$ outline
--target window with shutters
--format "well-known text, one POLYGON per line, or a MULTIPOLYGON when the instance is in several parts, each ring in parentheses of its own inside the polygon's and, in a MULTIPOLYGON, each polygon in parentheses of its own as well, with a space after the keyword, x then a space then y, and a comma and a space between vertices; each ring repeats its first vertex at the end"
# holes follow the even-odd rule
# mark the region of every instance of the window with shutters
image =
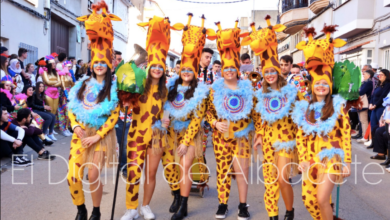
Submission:
POLYGON ((29 63, 35 63, 38 59, 38 48, 24 43, 20 43, 19 46, 19 48, 23 48, 27 50, 27 59, 24 60, 24 66, 25 66, 29 63))
POLYGON ((384 63, 383 68, 389 70, 390 68, 390 48, 388 48, 384 50, 384 57, 383 55, 384 59, 384 63))

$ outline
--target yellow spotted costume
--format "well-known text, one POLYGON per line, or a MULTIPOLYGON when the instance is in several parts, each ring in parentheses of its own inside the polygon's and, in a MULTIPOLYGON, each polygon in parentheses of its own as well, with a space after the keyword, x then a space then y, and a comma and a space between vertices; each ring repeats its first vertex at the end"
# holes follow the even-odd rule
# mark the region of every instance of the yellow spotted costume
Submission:
MULTIPOLYGON (((346 101, 339 95, 333 95, 332 102, 334 113, 325 120, 321 120, 322 114, 322 110, 329 107, 323 102, 308 102, 304 100, 297 102, 292 115, 294 120, 298 127, 296 142, 299 153, 299 161, 302 162, 306 161, 310 162, 311 166, 307 174, 308 178, 302 182, 302 199, 308 211, 313 219, 319 220, 323 219, 320 212, 317 198, 318 184, 322 182, 324 174, 336 174, 336 183, 340 183, 342 180, 341 174, 344 163, 351 163, 351 145, 350 124, 347 110, 345 108, 346 101), (314 121, 309 120, 310 113, 313 115, 314 121)), ((323 32, 327 35, 325 39, 315 40, 313 38, 315 32, 314 28, 304 29, 308 38, 307 42, 302 41, 297 45, 297 49, 303 50, 306 58, 306 67, 309 71, 312 78, 312 92, 316 82, 325 78, 330 88, 330 93, 332 93, 332 71, 334 64, 333 51, 335 47, 342 47, 346 42, 340 39, 331 39, 330 35, 335 31, 335 26, 324 26, 323 32), (310 59, 314 60, 311 62, 307 61, 310 59)))
MULTIPOLYGON (((140 96, 138 100, 138 106, 133 108, 133 120, 129 130, 127 148, 128 175, 126 189, 126 209, 137 209, 139 201, 139 186, 147 149, 152 148, 154 152, 159 152, 163 151, 162 162, 164 169, 164 173, 166 180, 169 184, 172 191, 179 190, 179 176, 174 163, 174 158, 173 145, 168 145, 161 125, 161 121, 163 114, 163 106, 166 101, 167 93, 164 98, 160 97, 158 90, 158 85, 152 85, 149 92, 140 96)), ((165 62, 169 48, 170 42, 170 29, 178 30, 184 26, 179 24, 171 27, 168 18, 162 18, 155 16, 147 22, 138 24, 140 26, 144 27, 148 26, 148 33, 146 42, 146 49, 148 53, 148 71, 152 64, 162 65, 165 73, 165 62)))
MULTIPOLYGON (((100 166, 104 165, 108 167, 113 166, 117 159, 116 150, 117 141, 114 127, 118 119, 119 111, 116 80, 111 81, 111 88, 108 96, 101 102, 97 103, 98 95, 103 89, 104 85, 104 81, 100 84, 92 75, 90 78, 76 83, 71 89, 69 93, 68 112, 69 117, 73 130, 78 126, 85 131, 85 137, 90 137, 98 134, 101 138, 97 143, 87 148, 82 147, 81 139, 74 132, 71 142, 69 161, 69 168, 67 178, 74 205, 82 205, 85 200, 82 187, 83 171, 86 166, 91 168, 94 155, 98 154, 100 166), (84 87, 83 97, 79 99, 77 94, 82 87, 84 87)), ((86 29, 94 30, 93 33, 89 32, 88 36, 91 41, 92 59, 92 64, 95 61, 105 61, 108 69, 112 68, 111 58, 113 34, 106 34, 112 30, 111 20, 115 20, 120 21, 121 19, 114 15, 107 12, 107 4, 102 4, 93 5, 93 11, 91 15, 86 15, 78 18, 79 21, 85 21, 86 29), (102 13, 96 13, 102 8, 102 13), (102 27, 106 27, 103 32, 102 27)))
MULTIPOLYGON (((295 135, 297 128, 290 116, 294 103, 298 96, 298 91, 293 85, 287 84, 278 90, 274 90, 269 87, 267 92, 264 92, 263 89, 256 91, 256 96, 258 103, 255 108, 256 112, 260 114, 259 120, 257 120, 256 133, 262 136, 263 141, 262 152, 264 158, 263 165, 263 172, 265 187, 264 202, 266 210, 270 217, 278 216, 279 210, 278 203, 280 195, 280 185, 277 179, 282 178, 281 174, 282 170, 277 170, 279 157, 283 157, 288 158, 290 162, 298 162, 296 148, 295 135)), ((281 74, 277 49, 278 44, 275 32, 280 32, 284 30, 285 26, 279 24, 272 26, 270 21, 271 17, 267 15, 266 19, 268 26, 257 31, 253 22, 251 25, 252 31, 250 35, 243 40, 243 45, 250 45, 253 51, 260 56, 263 69, 273 67, 278 73, 281 80, 281 74)), ((290 176, 291 165, 282 171, 290 176)), ((297 172, 296 166, 292 166, 294 171, 291 175, 295 175, 297 172)))

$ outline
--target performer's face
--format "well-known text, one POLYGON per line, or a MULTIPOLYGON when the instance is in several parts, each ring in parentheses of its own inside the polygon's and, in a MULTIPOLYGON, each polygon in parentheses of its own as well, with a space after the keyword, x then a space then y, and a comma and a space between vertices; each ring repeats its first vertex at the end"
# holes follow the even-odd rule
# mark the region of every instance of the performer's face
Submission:
POLYGON ((10 91, 12 86, 11 87, 11 82, 7 81, 4 85, 4 89, 8 90, 9 91, 10 91))
POLYGON ((314 84, 314 93, 318 96, 324 96, 328 95, 330 91, 330 87, 328 83, 325 79, 323 79, 316 81, 314 84))
POLYGON ((155 64, 151 66, 150 71, 152 78, 156 79, 160 79, 164 73, 164 70, 162 65, 157 65, 155 64))
POLYGON ((99 76, 105 75, 107 71, 107 65, 105 61, 95 61, 93 65, 93 69, 96 75, 99 76))
POLYGON ((31 97, 33 94, 33 88, 31 87, 27 89, 26 95, 29 97, 31 97))
POLYGON ((183 67, 180 73, 181 79, 185 82, 191 82, 193 79, 195 74, 194 73, 192 69, 188 67, 183 67))
POLYGON ((237 79, 237 69, 235 67, 231 66, 229 67, 225 67, 223 70, 223 76, 225 80, 228 80, 237 79))
POLYGON ((274 69, 276 68, 270 67, 266 69, 263 69, 263 74, 264 78, 269 85, 271 85, 277 82, 278 78, 278 72, 274 69))

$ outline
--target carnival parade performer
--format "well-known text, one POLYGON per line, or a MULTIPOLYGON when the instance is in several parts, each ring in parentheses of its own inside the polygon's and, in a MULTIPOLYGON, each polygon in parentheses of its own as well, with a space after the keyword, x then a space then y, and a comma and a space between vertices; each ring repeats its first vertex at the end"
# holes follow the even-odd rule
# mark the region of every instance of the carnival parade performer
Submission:
POLYGON ((238 187, 239 195, 238 219, 243 220, 249 219, 250 215, 248 211, 249 205, 246 204, 248 186, 247 182, 249 169, 252 139, 252 132, 255 128, 251 118, 256 121, 258 116, 254 113, 253 108, 255 102, 254 91, 247 88, 252 88, 250 80, 238 80, 240 50, 240 37, 248 36, 248 32, 242 32, 238 27, 238 21, 236 21, 235 28, 223 30, 218 21, 217 41, 218 49, 221 55, 222 63, 222 78, 218 80, 211 86, 206 117, 213 129, 213 142, 217 165, 217 186, 219 205, 215 218, 220 219, 226 218, 228 211, 228 202, 231 185, 231 176, 235 175, 238 187))
POLYGON ((70 121, 68 117, 67 108, 67 101, 69 94, 70 90, 73 86, 74 84, 71 73, 70 73, 68 68, 69 68, 70 61, 65 61, 67 62, 64 62, 62 70, 59 70, 58 73, 60 77, 61 83, 62 92, 59 98, 59 103, 56 123, 56 127, 59 127, 59 129, 65 137, 66 136, 72 136, 72 134, 68 129, 70 125, 70 121))
MULTIPOLYGON (((333 86, 332 71, 334 64, 334 47, 342 47, 347 43, 340 39, 332 39, 331 34, 336 31, 335 26, 324 26, 323 32, 326 36, 326 39, 314 40, 315 30, 312 28, 303 29, 305 30, 308 41, 302 41, 297 45, 297 49, 303 50, 306 60, 306 66, 312 78, 312 98, 309 102, 305 100, 297 102, 292 115, 293 120, 299 127, 296 140, 299 153, 299 168, 303 173, 302 198, 305 206, 313 219, 333 220, 333 211, 330 202, 331 195, 334 185, 342 182, 342 178, 350 175, 351 151, 350 121, 345 106, 346 101, 339 95, 331 94, 335 93, 336 79, 333 86)), ((351 81, 342 80, 345 81, 346 93, 349 93, 351 81)), ((359 85, 355 85, 356 89, 356 96, 359 97, 358 93, 359 85)))
MULTIPOLYGON (((174 161, 173 146, 167 146, 164 130, 169 124, 169 119, 162 121, 163 109, 164 104, 167 99, 166 76, 165 74, 167 53, 169 49, 170 41, 170 28, 174 29, 178 25, 170 26, 169 18, 162 18, 155 16, 147 22, 138 24, 140 27, 148 27, 148 33, 146 43, 146 49, 148 53, 148 60, 147 77, 143 94, 137 99, 136 103, 133 107, 133 119, 129 131, 127 142, 127 169, 128 173, 126 189, 126 206, 127 210, 121 220, 131 220, 138 217, 139 193, 139 186, 143 167, 147 171, 145 176, 144 197, 140 210, 140 214, 146 219, 154 219, 155 217, 149 205, 153 195, 156 183, 156 175, 160 159, 162 160, 166 180, 169 184, 171 190, 175 193, 179 193, 178 175, 174 161)), ((176 196, 170 208, 170 212, 176 212, 179 206, 179 201, 176 196)), ((184 25, 180 24, 178 26, 182 29, 184 25)), ((121 98, 122 103, 126 101, 121 98)))
POLYGON ((189 175, 193 166, 194 157, 198 159, 196 161, 199 168, 200 178, 198 187, 206 187, 208 179, 205 174, 203 146, 202 141, 204 132, 201 126, 201 123, 205 115, 206 107, 206 102, 209 92, 209 87, 204 83, 198 83, 197 75, 199 67, 200 55, 203 49, 207 35, 208 38, 215 39, 215 32, 210 30, 202 32, 204 29, 204 17, 202 17, 202 27, 190 25, 192 14, 189 14, 189 20, 184 30, 182 39, 183 45, 182 62, 180 68, 179 75, 170 79, 167 85, 169 90, 168 99, 163 110, 169 112, 171 122, 168 131, 168 144, 174 146, 175 153, 180 159, 180 207, 171 219, 174 220, 180 220, 187 216, 188 206, 188 199, 192 184, 194 181, 189 175), (188 48, 197 48, 192 51, 188 48), (187 41, 194 38, 193 42, 187 41), (198 44, 198 48, 193 46, 198 44))
POLYGON ((46 59, 46 67, 42 68, 39 69, 39 72, 46 87, 45 92, 45 101, 48 106, 50 106, 50 112, 56 116, 57 112, 59 101, 59 94, 58 87, 62 86, 61 85, 61 82, 60 77, 57 72, 55 68, 55 58, 50 55, 45 57, 46 59))
POLYGON ((92 6, 93 11, 91 15, 79 17, 78 21, 85 21, 86 29, 94 27, 89 33, 89 37, 91 41, 92 59, 91 63, 92 73, 91 78, 77 82, 75 86, 70 90, 69 97, 70 101, 68 102, 69 116, 74 133, 72 137, 69 160, 69 166, 67 178, 72 199, 78 210, 76 220, 86 220, 88 215, 85 205, 85 200, 82 183, 84 167, 88 167, 88 175, 93 206, 93 210, 89 220, 100 220, 100 206, 103 190, 103 186, 100 181, 100 172, 104 165, 108 167, 113 166, 117 158, 115 150, 117 141, 114 127, 118 119, 119 111, 116 80, 112 80, 111 67, 112 69, 112 42, 113 38, 103 38, 101 33, 99 33, 100 22, 105 25, 109 24, 112 28, 111 20, 121 20, 118 17, 107 12, 108 7, 104 2, 100 2, 92 6), (101 9, 102 13, 96 13, 101 9))
MULTIPOLYGON (((278 60, 276 32, 280 32, 284 30, 285 26, 279 24, 272 26, 270 21, 271 17, 268 15, 266 19, 268 26, 259 30, 255 30, 255 23, 251 23, 252 31, 249 37, 245 39, 245 44, 251 42, 250 45, 255 54, 260 56, 262 67, 262 71, 264 78, 262 89, 256 92, 256 96, 258 103, 255 108, 256 112, 260 113, 261 120, 258 119, 259 127, 256 131, 256 142, 253 147, 257 150, 257 145, 261 146, 264 159, 263 164, 263 173, 265 185, 264 204, 269 216, 271 220, 278 219, 279 212, 278 201, 281 192, 286 208, 286 213, 284 219, 289 220, 294 219, 294 213, 293 204, 294 196, 292 187, 289 182, 291 175, 291 164, 298 162, 296 149, 295 134, 297 129, 291 118, 290 114, 294 103, 297 97, 297 89, 292 85, 287 83, 281 75, 281 70, 278 60)), ((292 166, 296 172, 293 172, 293 176, 297 174, 297 166, 292 166)))

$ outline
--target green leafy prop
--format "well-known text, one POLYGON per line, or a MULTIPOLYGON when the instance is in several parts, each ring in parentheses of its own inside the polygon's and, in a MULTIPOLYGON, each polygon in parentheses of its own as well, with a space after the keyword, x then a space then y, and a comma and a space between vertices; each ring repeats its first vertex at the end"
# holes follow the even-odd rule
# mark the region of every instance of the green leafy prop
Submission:
POLYGON ((132 93, 136 93, 141 94, 144 92, 144 86, 146 79, 146 73, 144 69, 138 68, 134 62, 135 61, 131 61, 125 64, 123 60, 117 67, 116 69, 117 83, 118 90, 121 91, 132 93))
POLYGON ((348 60, 343 61, 345 62, 336 62, 333 71, 333 95, 338 94, 342 96, 345 100, 351 101, 359 99, 359 89, 361 85, 361 73, 360 68, 353 63, 348 60))

